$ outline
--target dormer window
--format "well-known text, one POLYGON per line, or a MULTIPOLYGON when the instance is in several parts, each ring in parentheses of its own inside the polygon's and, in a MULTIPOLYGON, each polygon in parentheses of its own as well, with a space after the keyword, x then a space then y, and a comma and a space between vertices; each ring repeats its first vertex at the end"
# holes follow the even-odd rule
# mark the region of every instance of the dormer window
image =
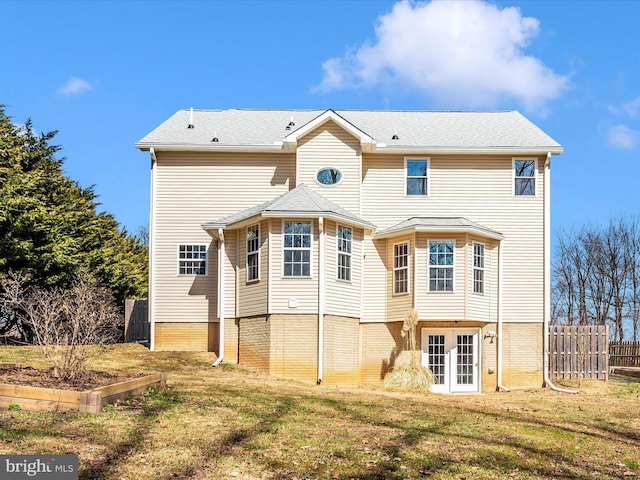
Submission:
POLYGON ((339 169, 330 167, 326 167, 319 170, 316 175, 316 180, 319 184, 328 186, 338 184, 342 179, 342 173, 339 169))

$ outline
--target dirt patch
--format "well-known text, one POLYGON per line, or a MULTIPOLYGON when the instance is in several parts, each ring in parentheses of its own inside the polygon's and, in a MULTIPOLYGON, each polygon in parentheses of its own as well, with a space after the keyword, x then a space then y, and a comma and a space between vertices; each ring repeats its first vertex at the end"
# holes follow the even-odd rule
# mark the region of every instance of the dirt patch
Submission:
POLYGON ((128 374, 99 371, 87 371, 77 378, 66 380, 59 379, 53 376, 50 370, 27 367, 18 368, 14 367, 8 368, 0 368, 0 383, 46 388, 60 389, 78 391, 85 391, 122 382, 143 376, 145 375, 132 373, 128 374))

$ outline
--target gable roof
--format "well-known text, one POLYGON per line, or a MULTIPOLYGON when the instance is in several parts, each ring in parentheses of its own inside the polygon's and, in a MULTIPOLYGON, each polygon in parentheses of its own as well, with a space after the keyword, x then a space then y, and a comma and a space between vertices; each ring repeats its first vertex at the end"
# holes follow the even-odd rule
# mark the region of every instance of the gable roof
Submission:
POLYGON ((409 152, 413 151, 442 152, 562 153, 563 147, 517 111, 454 112, 448 111, 331 110, 259 110, 232 109, 228 110, 180 110, 135 144, 138 149, 195 150, 201 149, 222 150, 260 150, 283 151, 287 144, 328 120, 333 120, 355 136, 372 151, 393 152, 409 152))
POLYGON ((505 237, 498 232, 482 225, 471 221, 463 217, 412 217, 378 233, 375 238, 385 238, 413 232, 463 233, 474 233, 492 239, 501 240, 505 237))
POLYGON ((342 208, 314 191, 303 183, 295 188, 276 198, 260 205, 254 206, 221 219, 206 223, 201 226, 206 230, 237 228, 260 217, 271 218, 311 218, 326 217, 336 221, 343 222, 375 231, 375 226, 342 208))

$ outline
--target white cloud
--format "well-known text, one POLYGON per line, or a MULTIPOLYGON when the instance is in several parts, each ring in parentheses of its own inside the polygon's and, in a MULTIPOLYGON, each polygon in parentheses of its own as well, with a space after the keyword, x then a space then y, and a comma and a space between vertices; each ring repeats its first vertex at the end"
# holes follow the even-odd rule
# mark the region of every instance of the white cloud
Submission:
POLYGON ((404 0, 395 4, 391 12, 380 17, 375 31, 376 41, 347 51, 344 56, 329 59, 323 63, 324 78, 315 91, 330 91, 348 88, 364 88, 380 85, 388 87, 414 88, 445 106, 481 107, 494 106, 504 100, 514 99, 520 102, 528 109, 543 108, 547 102, 559 96, 569 85, 569 77, 557 74, 536 58, 525 54, 524 50, 539 33, 539 21, 531 17, 524 17, 516 6, 501 9, 495 5, 479 0, 455 1, 438 1, 413 3, 404 0))
POLYGON ((620 149, 634 149, 640 142, 640 131, 635 130, 626 125, 620 124, 609 127, 608 132, 608 141, 611 146, 620 149))
POLYGON ((620 110, 625 114, 631 118, 636 118, 640 112, 640 97, 637 97, 629 102, 623 103, 619 110, 620 110))
POLYGON ((82 93, 89 90, 93 89, 93 86, 87 81, 83 79, 74 76, 69 79, 66 84, 58 89, 58 93, 64 95, 73 95, 82 93))

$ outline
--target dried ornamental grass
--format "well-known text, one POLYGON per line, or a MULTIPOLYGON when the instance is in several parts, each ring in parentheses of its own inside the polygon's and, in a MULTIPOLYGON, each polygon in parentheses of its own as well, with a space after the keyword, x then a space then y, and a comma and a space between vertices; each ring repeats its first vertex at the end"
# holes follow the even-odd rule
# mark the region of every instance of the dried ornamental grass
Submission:
POLYGON ((406 349, 410 351, 410 362, 399 365, 386 375, 384 379, 384 387, 388 389, 410 392, 429 393, 433 384, 433 379, 432 372, 420 364, 417 348, 417 342, 416 333, 419 317, 417 309, 410 309, 405 315, 401 334, 405 339, 406 349))

